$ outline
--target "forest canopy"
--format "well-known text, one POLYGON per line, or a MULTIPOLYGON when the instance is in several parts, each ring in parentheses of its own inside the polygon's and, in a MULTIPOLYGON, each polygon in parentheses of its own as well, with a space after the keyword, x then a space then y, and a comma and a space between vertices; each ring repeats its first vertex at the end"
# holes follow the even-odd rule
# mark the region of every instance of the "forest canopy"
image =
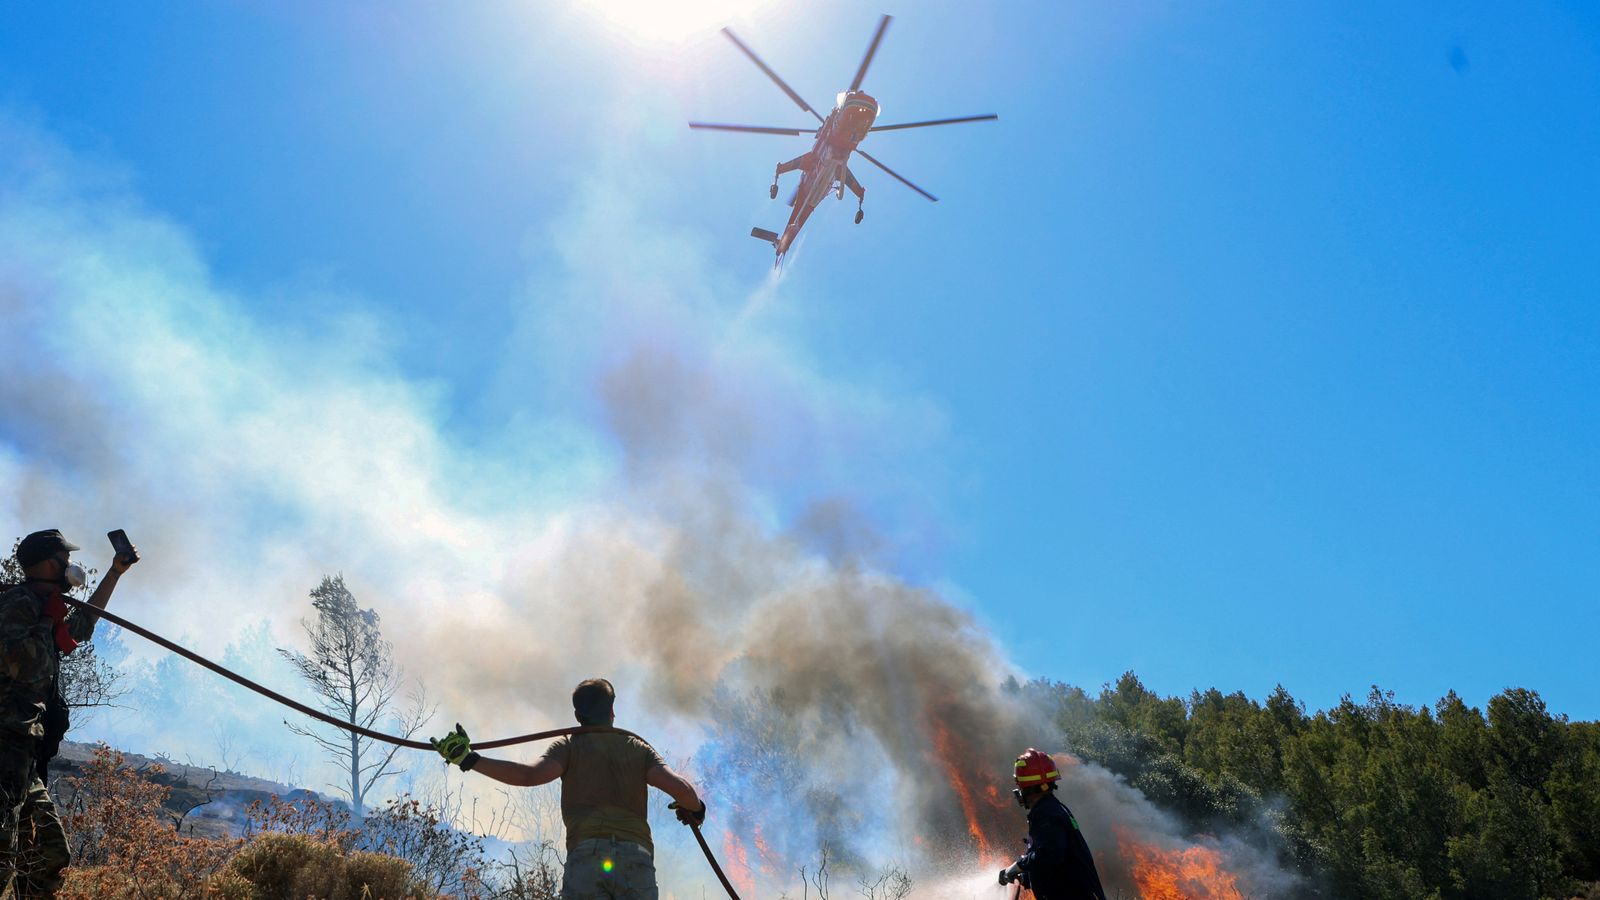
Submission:
POLYGON ((1130 672, 1092 696, 1080 688, 1042 680, 1011 687, 1050 708, 1068 746, 1083 759, 1110 768, 1198 832, 1268 829, 1285 864, 1304 877, 1304 896, 1347 898, 1494 898, 1600 897, 1600 722, 1574 722, 1549 712, 1537 692, 1516 688, 1495 695, 1484 710, 1469 706, 1452 691, 1431 707, 1410 707, 1375 686, 1361 703, 1347 696, 1332 709, 1311 714, 1280 685, 1260 703, 1239 692, 1195 691, 1187 698, 1158 696, 1130 672))

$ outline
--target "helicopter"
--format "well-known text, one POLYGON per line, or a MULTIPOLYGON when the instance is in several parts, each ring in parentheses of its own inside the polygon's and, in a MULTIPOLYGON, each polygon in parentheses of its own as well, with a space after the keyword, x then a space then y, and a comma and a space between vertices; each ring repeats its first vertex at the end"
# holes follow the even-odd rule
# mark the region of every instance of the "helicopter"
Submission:
POLYGON ((689 128, 696 129, 793 136, 816 135, 812 149, 776 167, 768 197, 777 199, 780 177, 788 172, 801 171, 800 183, 788 202, 792 209, 783 233, 753 227, 751 235, 772 244, 776 253, 775 267, 779 266, 815 207, 831 193, 841 200, 847 188, 859 201, 854 220, 857 225, 863 221, 865 190, 847 165, 851 154, 856 154, 932 202, 938 199, 858 147, 870 133, 998 119, 995 113, 888 125, 875 125, 879 107, 876 100, 860 88, 892 17, 883 15, 848 90, 838 93, 834 109, 824 118, 727 27, 721 32, 800 108, 820 122, 817 128, 792 128, 689 122, 689 128))

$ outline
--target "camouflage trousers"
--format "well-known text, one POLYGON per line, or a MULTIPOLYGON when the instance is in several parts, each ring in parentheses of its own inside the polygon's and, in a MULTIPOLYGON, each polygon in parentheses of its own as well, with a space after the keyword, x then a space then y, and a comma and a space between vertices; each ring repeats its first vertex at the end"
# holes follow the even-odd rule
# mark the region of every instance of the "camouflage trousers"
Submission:
POLYGON ((8 883, 14 886, 18 900, 55 897, 70 858, 65 832, 44 783, 34 772, 34 749, 31 742, 0 741, 0 894, 8 883))
POLYGON ((652 853, 639 844, 608 839, 591 839, 582 841, 570 848, 566 860, 560 900, 657 900, 658 894, 652 853))

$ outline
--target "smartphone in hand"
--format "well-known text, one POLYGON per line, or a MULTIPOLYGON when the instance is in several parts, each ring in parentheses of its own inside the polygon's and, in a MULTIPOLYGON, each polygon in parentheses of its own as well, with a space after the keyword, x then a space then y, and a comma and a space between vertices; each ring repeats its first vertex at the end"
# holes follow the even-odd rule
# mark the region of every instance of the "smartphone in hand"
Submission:
POLYGON ((108 537, 113 547, 115 555, 120 558, 126 556, 136 562, 139 558, 125 531, 121 529, 108 532, 108 537))

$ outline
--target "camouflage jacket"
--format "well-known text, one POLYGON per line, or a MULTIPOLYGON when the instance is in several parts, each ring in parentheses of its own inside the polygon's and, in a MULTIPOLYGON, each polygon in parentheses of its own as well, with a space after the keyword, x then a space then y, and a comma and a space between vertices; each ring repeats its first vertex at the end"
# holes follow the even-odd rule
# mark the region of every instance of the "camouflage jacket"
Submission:
MULTIPOLYGON (((42 718, 48 696, 58 675, 60 656, 54 641, 54 624, 43 611, 45 598, 29 586, 8 587, 0 593, 0 742, 37 739, 43 736, 42 718)), ((66 621, 74 638, 84 642, 91 637, 97 616, 83 615, 74 607, 68 612, 66 621)))

